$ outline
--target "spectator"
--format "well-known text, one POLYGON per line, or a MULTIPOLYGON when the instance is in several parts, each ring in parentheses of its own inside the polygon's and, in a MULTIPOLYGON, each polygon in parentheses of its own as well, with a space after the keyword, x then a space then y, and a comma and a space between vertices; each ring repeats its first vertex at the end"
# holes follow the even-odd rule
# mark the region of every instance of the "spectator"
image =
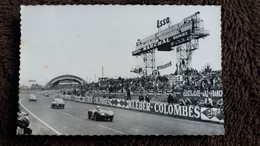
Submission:
POLYGON ((131 100, 131 96, 130 89, 127 89, 127 100, 131 100))
POLYGON ((205 101, 205 106, 207 107, 211 107, 209 108, 213 107, 213 102, 211 98, 209 97, 209 93, 207 97, 206 96, 204 103, 205 101))
POLYGON ((145 97, 146 102, 150 102, 150 100, 152 97, 151 96, 147 94, 145 97))
POLYGON ((139 96, 139 100, 140 102, 144 100, 144 98, 143 94, 140 94, 139 96))
POLYGON ((173 104, 173 102, 174 100, 172 95, 170 94, 169 93, 167 100, 168 104, 173 104))
POLYGON ((218 108, 223 108, 223 98, 221 97, 217 102, 216 104, 218 108))

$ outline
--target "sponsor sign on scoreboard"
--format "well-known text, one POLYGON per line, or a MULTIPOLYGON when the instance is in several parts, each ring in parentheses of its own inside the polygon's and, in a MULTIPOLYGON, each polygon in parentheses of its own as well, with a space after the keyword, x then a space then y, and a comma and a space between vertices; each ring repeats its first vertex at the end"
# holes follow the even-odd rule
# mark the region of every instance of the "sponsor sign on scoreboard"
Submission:
POLYGON ((169 51, 173 49, 171 48, 185 43, 191 40, 191 34, 194 33, 194 29, 197 24, 198 23, 202 22, 197 19, 198 12, 184 19, 180 22, 174 25, 170 25, 170 18, 168 17, 162 20, 157 20, 157 27, 159 31, 143 39, 138 39, 137 43, 136 44, 136 50, 132 52, 132 56, 140 55, 144 53, 148 52, 153 49, 158 48, 158 51, 169 51), (168 24, 168 27, 162 30, 160 30, 161 26, 168 24))
POLYGON ((190 37, 190 31, 192 30, 187 30, 185 31, 178 31, 178 33, 172 36, 164 38, 165 37, 159 37, 157 33, 157 35, 154 35, 154 38, 146 42, 142 42, 137 46, 135 51, 133 51, 132 55, 138 55, 143 52, 149 51, 153 49, 158 47, 158 51, 164 51, 164 47, 163 46, 168 44, 172 47, 177 46, 186 42, 189 41, 188 37, 190 37), (160 46, 162 46, 162 49, 160 49, 160 46))

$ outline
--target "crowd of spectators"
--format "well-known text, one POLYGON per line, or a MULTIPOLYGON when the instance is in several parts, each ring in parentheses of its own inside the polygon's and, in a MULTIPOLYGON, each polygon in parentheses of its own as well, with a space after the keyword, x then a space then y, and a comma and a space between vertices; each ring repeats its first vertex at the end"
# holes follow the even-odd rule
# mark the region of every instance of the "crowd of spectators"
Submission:
POLYGON ((109 79, 95 83, 91 83, 87 85, 87 89, 90 90, 95 90, 108 92, 112 93, 113 92, 127 92, 125 91, 129 90, 132 92, 141 92, 145 91, 150 92, 158 92, 173 91, 192 90, 198 90, 202 91, 209 90, 207 91, 214 90, 222 90, 222 88, 221 71, 217 71, 203 72, 192 71, 182 75, 182 80, 180 81, 175 81, 173 82, 168 79, 175 77, 174 76, 176 75, 167 75, 154 77, 150 76, 145 76, 134 78, 130 78, 126 79, 122 78, 113 79, 109 79))
MULTIPOLYGON (((192 104, 209 106, 213 107, 213 102, 208 95, 207 99, 197 98, 195 102, 194 99, 185 98, 181 98, 175 99, 176 97, 175 92, 186 90, 200 90, 201 92, 206 91, 218 90, 222 90, 222 75, 221 71, 214 71, 209 69, 199 72, 193 69, 187 71, 180 75, 174 74, 165 75, 161 76, 143 76, 135 78, 122 78, 120 77, 115 79, 109 78, 95 82, 89 83, 85 85, 74 85, 62 84, 54 88, 60 89, 62 94, 67 95, 85 96, 87 92, 88 94, 90 91, 93 95, 101 92, 105 92, 104 97, 110 97, 110 93, 125 93, 125 100, 131 100, 131 93, 137 93, 139 97, 139 101, 143 101, 150 102, 152 97, 150 93, 156 93, 160 92, 163 93, 167 93, 166 101, 170 104, 174 103, 178 103, 181 105, 187 105, 192 104), (181 76, 181 79, 176 79, 177 76, 181 76)), ((222 98, 217 101, 214 101, 214 105, 217 107, 223 107, 223 102, 222 98)))
MULTIPOLYGON (((135 78, 122 78, 120 77, 115 79, 111 78, 107 78, 103 80, 96 82, 89 83, 85 85, 64 84, 54 87, 60 90, 62 94, 67 95, 71 95, 84 96, 87 94, 91 95, 98 94, 104 92, 104 97, 105 96, 110 97, 110 93, 122 93, 126 96, 124 98, 131 101, 131 94, 136 92, 139 97, 140 102, 144 100, 149 102, 152 97, 150 93, 167 93, 167 97, 170 93, 172 94, 180 91, 187 90, 192 90, 194 91, 199 90, 202 92, 207 91, 218 90, 222 90, 222 75, 221 71, 214 71, 209 68, 199 72, 197 70, 193 69, 188 70, 182 74, 172 74, 160 76, 143 76, 135 78), (181 76, 181 79, 176 79, 177 76, 181 76)), ((186 104, 190 103, 189 99, 188 101, 180 99, 179 103, 186 104)), ((166 102, 173 103, 174 100, 170 97, 166 102)), ((103 96, 103 94, 99 95, 103 96)), ((176 97, 176 95, 173 96, 176 97)))
POLYGON ((176 84, 174 87, 175 89, 180 90, 184 89, 189 90, 199 90, 203 91, 208 90, 208 91, 213 90, 221 90, 222 88, 221 71, 212 71, 208 73, 198 73, 198 72, 188 75, 184 75, 183 78, 183 83, 179 84, 176 84))

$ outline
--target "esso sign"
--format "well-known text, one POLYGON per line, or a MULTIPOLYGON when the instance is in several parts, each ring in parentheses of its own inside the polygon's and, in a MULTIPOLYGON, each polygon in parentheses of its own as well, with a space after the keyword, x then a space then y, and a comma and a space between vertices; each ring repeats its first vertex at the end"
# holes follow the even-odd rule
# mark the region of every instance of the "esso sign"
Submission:
POLYGON ((157 20, 157 28, 163 27, 162 26, 167 24, 170 23, 170 18, 168 17, 162 20, 157 20))

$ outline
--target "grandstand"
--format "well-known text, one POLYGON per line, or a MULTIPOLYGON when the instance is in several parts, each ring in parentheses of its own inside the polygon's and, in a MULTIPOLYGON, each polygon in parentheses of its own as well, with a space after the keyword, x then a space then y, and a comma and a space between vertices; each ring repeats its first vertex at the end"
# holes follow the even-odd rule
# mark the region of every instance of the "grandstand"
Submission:
POLYGON ((222 82, 222 73, 220 70, 216 71, 212 70, 213 69, 207 70, 198 71, 195 69, 189 69, 181 75, 177 74, 173 74, 154 76, 144 76, 133 78, 108 78, 105 80, 101 80, 97 82, 87 83, 85 89, 85 95, 92 96, 104 97, 113 98, 126 99, 127 90, 130 90, 131 94, 133 100, 138 100, 139 96, 145 96, 149 95, 152 101, 167 102, 167 96, 170 94, 174 95, 175 101, 176 103, 182 99, 190 99, 193 105, 199 103, 207 97, 211 96, 214 103, 216 104, 218 100, 222 97, 222 89, 223 91, 222 82), (175 79, 181 76, 181 80, 175 79))
POLYGON ((106 92, 124 92, 128 89, 129 89, 133 92, 139 92, 144 91, 151 92, 153 93, 158 91, 162 92, 171 91, 181 91, 185 89, 188 90, 201 90, 199 91, 208 90, 222 90, 221 71, 199 72, 196 70, 191 70, 193 71, 188 71, 186 72, 182 75, 177 75, 171 74, 160 76, 155 77, 153 76, 145 76, 134 78, 123 79, 123 78, 114 79, 110 78, 94 83, 88 84, 88 89, 106 92), (174 78, 176 77, 180 77, 183 79, 181 80, 171 80, 169 79, 174 78))

